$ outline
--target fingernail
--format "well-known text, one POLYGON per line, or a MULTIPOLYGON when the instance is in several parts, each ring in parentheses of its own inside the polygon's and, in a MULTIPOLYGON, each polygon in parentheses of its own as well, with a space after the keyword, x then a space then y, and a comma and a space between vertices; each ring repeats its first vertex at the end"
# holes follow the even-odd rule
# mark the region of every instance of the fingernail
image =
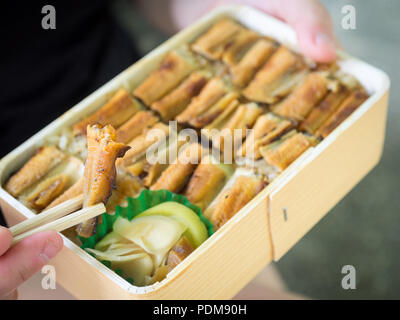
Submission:
POLYGON ((325 33, 317 33, 316 37, 315 38, 315 42, 317 46, 321 46, 326 45, 334 46, 334 41, 332 38, 332 37, 325 33))
POLYGON ((58 243, 57 242, 48 240, 50 241, 46 241, 41 253, 41 256, 46 262, 50 260, 55 257, 60 250, 61 249, 58 243))

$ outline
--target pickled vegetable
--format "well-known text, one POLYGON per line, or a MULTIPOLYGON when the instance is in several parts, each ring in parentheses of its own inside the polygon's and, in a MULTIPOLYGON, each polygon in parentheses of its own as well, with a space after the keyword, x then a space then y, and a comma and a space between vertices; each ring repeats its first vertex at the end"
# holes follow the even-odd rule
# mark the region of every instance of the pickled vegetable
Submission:
POLYGON ((160 215, 152 215, 150 216, 145 216, 137 217, 131 221, 120 217, 115 222, 113 228, 115 232, 136 244, 142 248, 154 258, 155 264, 156 266, 160 266, 166 255, 180 238, 183 233, 186 229, 184 225, 176 220, 160 215))
POLYGON ((162 203, 147 210, 138 215, 133 221, 140 217, 153 216, 161 216, 170 217, 177 221, 181 223, 187 228, 184 234, 188 239, 194 248, 196 248, 203 242, 207 239, 208 235, 207 229, 196 213, 187 207, 179 203, 170 201, 162 203))

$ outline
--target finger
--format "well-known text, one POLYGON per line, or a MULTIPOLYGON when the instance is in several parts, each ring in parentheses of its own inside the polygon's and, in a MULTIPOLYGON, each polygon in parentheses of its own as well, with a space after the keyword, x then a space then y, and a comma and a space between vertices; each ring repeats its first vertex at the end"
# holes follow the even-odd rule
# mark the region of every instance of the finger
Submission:
POLYGON ((314 60, 322 62, 328 62, 334 60, 336 57, 336 51, 335 40, 333 35, 332 26, 330 23, 330 19, 328 15, 321 15, 316 18, 306 21, 300 21, 293 24, 293 26, 296 30, 299 46, 302 52, 314 60), (320 21, 325 16, 326 21, 320 21))
POLYGON ((12 241, 12 235, 8 228, 7 228, 0 226, 0 256, 2 255, 8 250, 11 245, 12 241))
POLYGON ((49 231, 33 235, 24 239, 9 250, 0 258, 0 296, 4 296, 9 294, 30 277, 37 272, 55 256, 63 247, 63 241, 60 235, 53 231, 49 231))
POLYGON ((336 56, 336 49, 332 21, 328 12, 319 0, 303 0, 299 1, 285 0, 271 0, 267 1, 251 0, 246 1, 274 16, 290 24, 295 30, 297 35, 299 47, 304 54, 317 61, 324 62, 332 61, 336 56))

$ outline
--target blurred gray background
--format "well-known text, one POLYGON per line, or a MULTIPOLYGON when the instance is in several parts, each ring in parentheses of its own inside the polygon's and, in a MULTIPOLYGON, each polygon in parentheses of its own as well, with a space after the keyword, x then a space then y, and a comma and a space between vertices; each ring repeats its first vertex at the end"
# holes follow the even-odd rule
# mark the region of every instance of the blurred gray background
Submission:
MULTIPOLYGON (((383 156, 379 165, 364 179, 315 227, 283 258, 278 262, 277 266, 289 288, 312 298, 323 299, 390 299, 400 298, 400 214, 399 178, 400 150, 400 106, 400 89, 398 85, 400 78, 399 58, 400 42, 400 23, 397 16, 400 11, 400 0, 324 0, 334 22, 337 36, 344 48, 352 54, 387 72, 391 79, 391 88, 389 112, 387 124, 387 134, 383 156), (343 290, 341 286, 342 266, 351 264, 356 268, 357 282, 357 290, 343 290), (342 6, 352 4, 356 10, 356 30, 345 30, 341 28, 342 6)), ((168 36, 156 30, 142 17, 135 12, 132 2, 122 0, 115 2, 114 11, 127 28, 140 51, 143 55, 164 41, 168 36)))

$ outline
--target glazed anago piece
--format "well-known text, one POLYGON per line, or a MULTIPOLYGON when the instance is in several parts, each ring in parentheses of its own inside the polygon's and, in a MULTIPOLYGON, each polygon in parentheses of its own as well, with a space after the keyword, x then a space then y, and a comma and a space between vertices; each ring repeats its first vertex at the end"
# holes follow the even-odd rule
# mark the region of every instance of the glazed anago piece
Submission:
POLYGON ((46 210, 56 206, 66 201, 74 198, 82 194, 83 194, 84 184, 84 178, 82 177, 77 181, 73 184, 73 185, 60 195, 56 198, 45 208, 46 210))
POLYGON ((246 157, 252 159, 260 159, 261 155, 259 151, 260 147, 264 146, 279 138, 282 135, 294 127, 294 126, 291 122, 272 113, 268 113, 258 117, 253 129, 246 139, 242 146, 238 151, 237 155, 239 156, 246 157))
MULTIPOLYGON (((138 192, 140 192, 143 187, 139 180, 135 177, 125 170, 119 169, 117 167, 117 173, 115 185, 116 185, 116 190, 113 190, 112 194, 108 201, 106 206, 107 212, 112 214, 115 210, 115 205, 125 205, 126 197, 128 196, 132 197, 136 196, 138 192)), ((59 196, 48 205, 45 209, 49 209, 61 203, 74 198, 78 196, 83 194, 84 186, 84 177, 82 177, 74 183, 71 187, 66 190, 59 196)))
POLYGON ((275 103, 290 92, 295 84, 303 77, 306 67, 302 58, 282 45, 278 50, 277 49, 256 74, 254 78, 243 91, 244 96, 248 99, 253 101, 266 103, 270 104, 275 103))
POLYGON ((218 196, 215 203, 214 203, 206 210, 205 214, 211 221, 216 229, 218 229, 223 225, 239 211, 243 207, 249 202, 266 186, 266 182, 259 178, 254 176, 239 175, 235 180, 231 186, 224 189, 218 196))
POLYGON ((325 138, 340 124, 361 105, 365 101, 367 100, 369 96, 364 89, 358 89, 351 93, 349 97, 344 100, 340 106, 327 120, 317 131, 316 135, 325 138))
POLYGON ((79 159, 72 156, 67 156, 61 163, 53 168, 42 178, 36 183, 26 189, 19 195, 18 199, 34 212, 39 213, 82 177, 84 169, 84 163, 79 159))
POLYGON ((41 210, 48 206, 51 202, 63 192, 69 181, 69 176, 65 174, 59 174, 43 181, 39 183, 39 184, 35 189, 32 194, 30 194, 26 200, 30 205, 33 208, 37 210, 41 210))
POLYGON ((339 84, 337 91, 330 91, 324 98, 310 113, 304 121, 300 124, 300 130, 306 131, 311 134, 314 134, 321 126, 339 107, 344 100, 351 92, 344 86, 339 84))
POLYGON ((234 92, 230 86, 222 79, 217 77, 212 79, 207 83, 198 96, 194 97, 191 102, 184 111, 177 116, 176 119, 179 123, 188 124, 199 129, 212 121, 226 109, 230 102, 239 97, 238 93, 234 92))
POLYGON ((239 94, 236 92, 228 92, 216 103, 210 108, 206 111, 197 117, 193 118, 189 123, 193 126, 197 128, 201 128, 213 121, 217 118, 223 113, 231 107, 231 105, 235 103, 239 97, 239 94))
POLYGON ((148 106, 160 99, 173 89, 193 71, 199 67, 197 62, 190 52, 188 52, 187 48, 180 48, 180 49, 169 52, 156 70, 151 73, 133 92, 133 94, 148 106))
POLYGON ((265 39, 260 39, 247 51, 237 64, 233 65, 230 69, 232 75, 233 83, 239 87, 243 87, 247 85, 261 66, 263 65, 275 50, 275 46, 272 42, 265 39))
POLYGON ((142 165, 141 164, 140 172, 137 173, 137 176, 140 177, 143 183, 147 187, 151 187, 158 179, 161 175, 163 171, 167 168, 169 164, 174 162, 182 147, 183 149, 187 141, 183 140, 173 139, 170 138, 167 144, 159 150, 156 155, 156 159, 152 159, 155 161, 148 161, 148 159, 144 157, 140 160, 142 165))
MULTIPOLYGON (((106 203, 110 196, 115 183, 116 175, 116 171, 115 162, 118 157, 122 157, 129 148, 125 144, 116 142, 116 134, 115 129, 109 125, 103 127, 97 124, 87 128, 87 137, 88 153, 85 165, 84 180, 84 198, 83 207, 88 207, 101 202, 106 203)), ((94 234, 98 219, 97 217, 80 224, 77 228, 78 235, 85 237, 89 237, 94 234)))
POLYGON ((167 263, 168 271, 170 271, 173 269, 188 256, 189 256, 190 253, 194 251, 194 249, 192 245, 188 239, 184 236, 182 236, 170 251, 168 254, 167 259, 167 263))
POLYGON ((61 163, 65 158, 66 160, 66 155, 54 146, 45 146, 40 148, 36 155, 35 155, 15 174, 11 177, 5 185, 5 190, 15 197, 19 196, 25 189, 31 186, 37 182, 42 178, 52 169, 61 163))
POLYGON ((236 99, 222 114, 209 125, 204 128, 201 132, 211 141, 212 141, 214 146, 222 151, 226 154, 229 152, 235 152, 237 146, 245 137, 248 129, 252 128, 258 117, 262 114, 263 110, 255 103, 240 104, 236 99))
POLYGON ((134 138, 140 135, 144 130, 149 128, 160 120, 151 112, 142 110, 137 113, 130 119, 119 128, 116 133, 118 142, 126 143, 130 141, 134 138))
POLYGON ((328 89, 326 75, 316 72, 314 72, 307 75, 307 77, 300 83, 296 87, 292 93, 283 101, 272 107, 272 111, 277 114, 294 120, 301 121, 305 119, 312 109, 325 95, 328 89))
POLYGON ((297 132, 296 130, 293 130, 283 136, 278 140, 266 146, 260 148, 260 152, 268 164, 275 166, 280 170, 284 170, 295 160, 310 147, 316 145, 319 141, 314 137, 305 135, 305 134, 297 132))
POLYGON ((233 42, 233 43, 228 46, 225 50, 222 56, 222 60, 227 66, 231 67, 237 64, 241 59, 247 51, 260 37, 257 33, 247 29, 245 29, 237 34, 233 42))
POLYGON ((132 165, 140 158, 145 154, 147 149, 160 143, 164 143, 169 134, 169 126, 160 122, 158 122, 149 128, 145 128, 140 135, 131 140, 128 144, 130 148, 122 158, 117 160, 117 165, 119 166, 128 167, 132 165))
POLYGON ((160 100, 155 102, 151 105, 151 109, 159 113, 163 120, 166 121, 172 120, 188 106, 192 98, 198 95, 202 89, 207 83, 210 76, 205 72, 198 71, 193 73, 187 78, 176 88, 160 100))
POLYGON ((147 155, 146 152, 134 157, 132 162, 121 162, 117 161, 117 167, 121 166, 135 177, 139 178, 145 187, 151 187, 157 180, 163 171, 167 168, 169 164, 175 161, 178 153, 188 140, 189 139, 179 139, 174 135, 168 138, 168 140, 154 144, 157 148, 152 150, 148 149, 152 154, 147 155))
POLYGON ((232 133, 236 129, 242 130, 242 139, 245 135, 245 130, 252 127, 256 120, 258 116, 262 114, 262 109, 255 103, 249 103, 247 104, 243 104, 239 106, 232 116, 226 122, 222 127, 222 130, 227 129, 232 133))
POLYGON ((88 125, 92 125, 97 123, 103 125, 111 125, 115 128, 118 128, 120 126, 142 108, 141 104, 137 100, 132 98, 125 88, 121 88, 116 92, 106 104, 97 111, 91 115, 81 121, 77 123, 73 126, 73 131, 75 135, 82 134, 86 134, 86 130, 88 125))
POLYGON ((164 170, 158 180, 151 186, 150 190, 160 190, 164 189, 168 190, 172 192, 178 193, 183 190, 190 177, 200 162, 202 157, 206 154, 205 151, 200 144, 196 143, 192 143, 183 148, 183 149, 179 154, 177 160, 169 165, 167 169, 164 170))
POLYGON ((185 195, 190 202, 198 206, 203 211, 211 202, 219 192, 223 186, 233 173, 233 166, 217 162, 217 161, 210 156, 205 156, 194 172, 183 194, 185 195))
POLYGON ((194 51, 212 60, 219 60, 224 53, 227 46, 233 42, 235 38, 244 28, 235 22, 230 19, 222 19, 213 26, 206 32, 199 37, 191 46, 194 51))

